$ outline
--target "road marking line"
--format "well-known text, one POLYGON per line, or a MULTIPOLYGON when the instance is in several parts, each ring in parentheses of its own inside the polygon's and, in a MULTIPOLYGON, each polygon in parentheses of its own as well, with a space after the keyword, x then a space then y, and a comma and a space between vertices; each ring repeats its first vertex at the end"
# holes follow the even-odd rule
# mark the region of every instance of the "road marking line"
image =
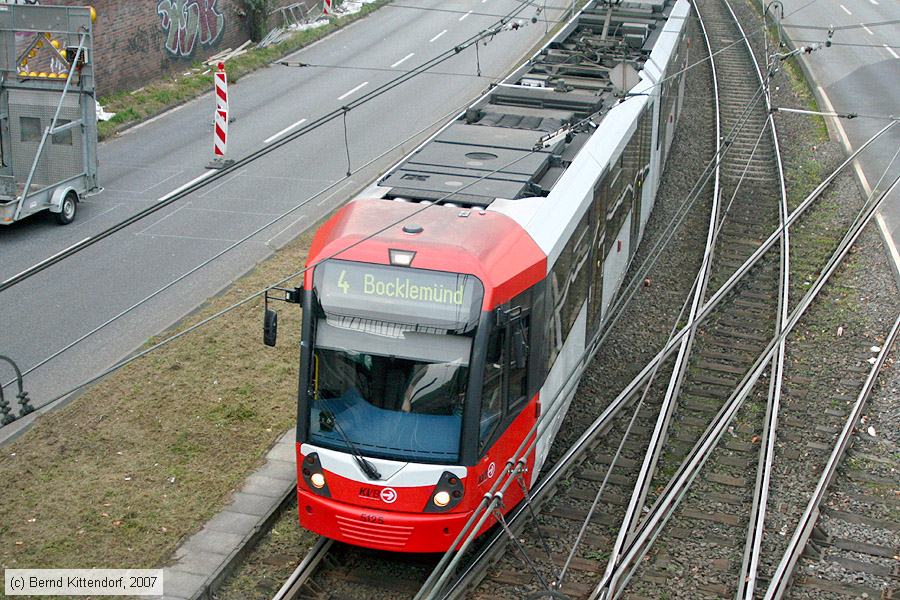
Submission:
POLYGON ((409 53, 408 55, 394 63, 389 67, 391 68, 395 68, 407 60, 415 55, 415 53, 409 53))
POLYGON ((182 171, 175 171, 175 172, 150 186, 137 193, 144 194, 149 192, 153 189, 179 175, 182 171))
POLYGON ((335 189, 319 202, 316 205, 320 207, 336 195, 342 191, 353 182, 352 179, 349 179, 335 189))
MULTIPOLYGON (((236 239, 214 238, 204 237, 169 234, 147 233, 139 233, 140 236, 147 237, 158 238, 158 237, 179 239, 197 241, 222 242, 225 243, 233 243, 239 241, 236 239)), ((251 239, 246 242, 261 244, 264 245, 264 242, 251 239)))
POLYGON ((366 81, 350 90, 336 99, 341 100, 342 100, 364 87, 370 82, 366 81))
POLYGON ((298 126, 307 121, 308 119, 304 118, 296 122, 283 129, 275 134, 264 140, 264 144, 268 144, 272 141, 298 126))
POLYGON ((211 193, 225 185, 230 183, 235 180, 239 177, 245 173, 243 171, 239 171, 229 176, 227 176, 213 186, 204 190, 204 191, 198 196, 202 198, 207 197, 211 193))
POLYGON ((900 57, 893 49, 886 44, 883 44, 883 46, 895 59, 900 57))
POLYGON ((157 202, 162 202, 181 192, 191 186, 209 177, 218 171, 210 170, 192 180, 176 189, 161 197, 157 199, 157 202))
POLYGON ((434 42, 446 33, 447 33, 447 29, 445 29, 428 41, 430 42, 434 42))
POLYGON ((841 10, 842 8, 847 15, 852 15, 852 12, 848 9, 842 4, 840 6, 841 10))
POLYGON ((91 239, 94 236, 89 236, 65 248, 52 255, 8 278, 3 283, 5 284, 22 274, 41 265, 50 261, 56 257, 73 248, 82 244, 91 239))
POLYGON ((870 0, 870 2, 874 5, 879 5, 879 2, 876 0, 870 0))
MULTIPOLYGON (((895 269, 900 270, 900 252, 898 252, 896 245, 887 228, 883 218, 880 212, 875 215, 884 240, 889 249, 889 252, 894 263, 895 269)), ((856 158, 853 162, 853 167, 867 197, 872 195, 872 189, 864 173, 858 160, 856 158)), ((840 120, 834 117, 829 117, 839 134, 842 142, 847 152, 851 154, 853 150, 847 135, 840 120)), ((834 108, 830 100, 821 86, 817 86, 818 91, 825 104, 825 107, 828 112, 835 112, 834 108)))
POLYGON ((144 228, 137 232, 135 235, 141 235, 167 219, 172 216, 179 212, 185 208, 191 206, 190 202, 186 203, 173 210, 156 221, 148 225, 144 228))
POLYGON ((264 213, 248 211, 231 210, 216 208, 210 208, 198 206, 192 203, 189 207, 191 210, 230 214, 247 215, 252 216, 271 217, 278 215, 275 213, 264 213))
POLYGON ((306 218, 306 215, 300 215, 300 216, 267 240, 266 239, 265 245, 269 246, 273 240, 280 236, 283 233, 294 226, 301 221, 306 218))
POLYGON ((861 27, 870 35, 874 35, 874 34, 868 27, 863 24, 861 24, 861 27))
MULTIPOLYGON (((73 229, 80 227, 97 219, 102 216, 123 205, 120 203, 116 203, 110 207, 87 219, 78 221, 73 229)), ((79 204, 93 204, 91 201, 82 200, 79 204)))
POLYGON ((459 19, 457 20, 462 21, 467 18, 471 13, 472 15, 472 11, 470 10, 459 18, 459 19))

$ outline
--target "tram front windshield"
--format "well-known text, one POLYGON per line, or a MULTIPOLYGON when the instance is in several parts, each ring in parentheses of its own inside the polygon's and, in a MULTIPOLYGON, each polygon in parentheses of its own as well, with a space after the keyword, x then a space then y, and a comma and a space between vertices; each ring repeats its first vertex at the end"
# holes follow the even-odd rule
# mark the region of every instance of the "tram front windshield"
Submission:
POLYGON ((370 456, 413 462, 448 463, 458 462, 471 350, 483 292, 480 282, 472 276, 332 260, 315 268, 316 296, 318 300, 309 403, 309 441, 314 444, 370 456))

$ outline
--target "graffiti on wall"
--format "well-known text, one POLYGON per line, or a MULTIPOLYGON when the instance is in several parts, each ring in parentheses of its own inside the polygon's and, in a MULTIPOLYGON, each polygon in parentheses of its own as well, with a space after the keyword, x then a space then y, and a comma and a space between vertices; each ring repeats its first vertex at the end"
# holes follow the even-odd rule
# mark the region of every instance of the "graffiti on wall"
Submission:
POLYGON ((174 57, 180 58, 192 56, 198 45, 210 46, 216 43, 224 31, 226 19, 216 6, 218 0, 158 0, 157 11, 161 21, 161 26, 166 35, 165 50, 174 57))

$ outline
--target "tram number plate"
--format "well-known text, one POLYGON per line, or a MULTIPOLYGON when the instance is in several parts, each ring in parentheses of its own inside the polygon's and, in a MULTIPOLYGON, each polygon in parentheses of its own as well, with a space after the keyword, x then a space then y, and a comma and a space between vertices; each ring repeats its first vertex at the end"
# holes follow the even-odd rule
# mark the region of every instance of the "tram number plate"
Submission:
POLYGON ((383 524, 384 522, 384 516, 370 514, 362 513, 360 516, 360 520, 368 523, 372 523, 383 524))

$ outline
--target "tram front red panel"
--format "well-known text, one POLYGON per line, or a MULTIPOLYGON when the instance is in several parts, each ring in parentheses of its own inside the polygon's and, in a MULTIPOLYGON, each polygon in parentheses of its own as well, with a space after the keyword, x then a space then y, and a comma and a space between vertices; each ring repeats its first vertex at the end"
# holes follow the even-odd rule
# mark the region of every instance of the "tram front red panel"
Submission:
MULTIPOLYGON (((450 511, 425 513, 424 509, 431 500, 436 485, 416 486, 388 486, 347 478, 330 471, 323 471, 330 497, 320 495, 310 489, 299 472, 297 489, 299 518, 301 526, 320 535, 350 544, 386 551, 419 553, 443 552, 450 548, 474 510, 506 467, 506 462, 518 447, 536 419, 538 396, 534 397, 507 428, 477 465, 468 469, 468 476, 461 478, 465 491, 461 502, 450 511)), ((506 513, 524 498, 520 484, 514 482, 507 488, 501 510, 506 513)), ((529 487, 535 454, 530 451, 527 462, 528 471, 523 474, 522 479, 529 487)), ((297 444, 297 465, 304 465, 301 444, 297 444)), ((491 516, 478 533, 483 533, 496 522, 491 516)))

